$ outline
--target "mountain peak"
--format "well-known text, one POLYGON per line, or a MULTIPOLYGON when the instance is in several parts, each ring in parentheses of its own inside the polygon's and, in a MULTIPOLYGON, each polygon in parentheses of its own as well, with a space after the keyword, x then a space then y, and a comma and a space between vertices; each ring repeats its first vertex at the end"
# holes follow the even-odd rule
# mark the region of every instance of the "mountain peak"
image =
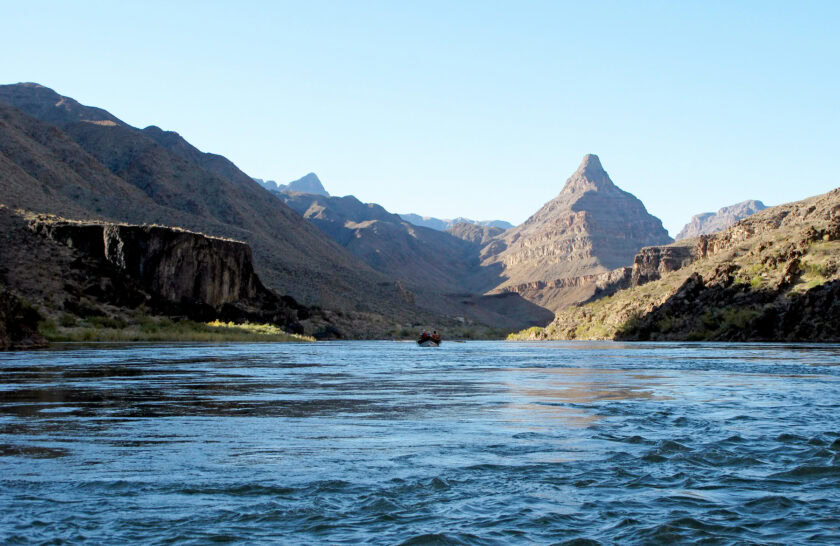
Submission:
POLYGON ((301 178, 290 183, 284 187, 285 191, 294 191, 304 193, 308 193, 326 196, 330 194, 326 191, 317 175, 311 172, 301 178))
POLYGON ((575 173, 582 174, 606 174, 597 155, 593 154, 586 154, 575 173))
POLYGON ((593 154, 585 155, 578 168, 567 181, 563 189, 562 193, 583 193, 589 191, 599 191, 612 189, 616 187, 603 167, 597 155, 593 154))

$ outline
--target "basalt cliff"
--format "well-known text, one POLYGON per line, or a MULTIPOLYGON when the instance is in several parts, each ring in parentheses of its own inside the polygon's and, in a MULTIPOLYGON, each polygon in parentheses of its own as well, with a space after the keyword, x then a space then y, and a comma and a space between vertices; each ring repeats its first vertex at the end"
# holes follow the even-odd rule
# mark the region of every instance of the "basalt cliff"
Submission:
POLYGON ((43 215, 23 215, 0 206, 0 224, 4 234, 0 242, 0 254, 4 259, 0 271, 0 280, 8 294, 37 307, 44 316, 62 314, 84 319, 92 316, 122 318, 139 310, 146 313, 204 321, 219 319, 225 321, 271 323, 294 333, 304 333, 303 322, 311 318, 310 310, 288 296, 280 297, 265 287, 254 271, 250 248, 244 243, 211 237, 179 229, 85 221, 69 221, 43 215))

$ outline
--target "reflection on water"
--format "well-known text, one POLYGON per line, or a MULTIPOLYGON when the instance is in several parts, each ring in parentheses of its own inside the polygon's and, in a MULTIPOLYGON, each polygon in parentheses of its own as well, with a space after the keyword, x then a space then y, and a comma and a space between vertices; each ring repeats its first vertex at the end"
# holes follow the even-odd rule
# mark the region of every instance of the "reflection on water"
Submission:
POLYGON ((561 542, 580 539, 625 543, 707 541, 715 543, 840 542, 840 431, 836 417, 840 402, 840 347, 834 345, 642 343, 449 343, 434 351, 403 343, 338 342, 296 345, 276 344, 78 346, 44 352, 0 354, 0 533, 0 542, 179 542, 183 541, 441 543, 561 542))

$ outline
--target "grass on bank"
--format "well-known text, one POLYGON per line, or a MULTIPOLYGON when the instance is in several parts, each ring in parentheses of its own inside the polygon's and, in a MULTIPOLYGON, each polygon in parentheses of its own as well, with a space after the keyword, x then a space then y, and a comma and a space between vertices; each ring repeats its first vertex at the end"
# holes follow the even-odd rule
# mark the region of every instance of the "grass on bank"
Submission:
POLYGON ((39 331, 50 342, 186 342, 194 341, 203 342, 289 342, 316 341, 312 337, 288 333, 271 324, 236 323, 216 321, 204 323, 187 320, 173 321, 168 318, 145 317, 136 323, 128 323, 124 320, 104 317, 93 317, 85 321, 74 321, 72 316, 62 316, 58 322, 49 318, 39 323, 39 331))

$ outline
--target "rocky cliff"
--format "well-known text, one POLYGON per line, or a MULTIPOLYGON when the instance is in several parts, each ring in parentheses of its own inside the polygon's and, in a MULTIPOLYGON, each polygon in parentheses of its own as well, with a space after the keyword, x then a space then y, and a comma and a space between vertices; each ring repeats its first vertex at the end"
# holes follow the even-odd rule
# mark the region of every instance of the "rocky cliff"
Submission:
POLYGON ((689 265, 696 259, 699 252, 693 245, 683 245, 676 244, 666 246, 642 248, 634 258, 631 274, 630 286, 639 286, 659 279, 666 274, 689 265))
POLYGON ((44 215, 23 215, 0 205, 0 282, 14 297, 23 297, 52 318, 65 314, 82 318, 135 316, 137 312, 205 321, 220 319, 225 321, 270 323, 299 334, 302 322, 311 316, 311 311, 288 296, 279 297, 264 287, 254 270, 249 247, 243 243, 209 237, 188 231, 157 226, 142 226, 84 221, 67 221, 44 215))
POLYGON ((162 297, 175 302, 184 300, 217 307, 230 303, 266 298, 270 295, 254 272, 250 247, 245 243, 206 236, 184 230, 157 226, 144 226, 120 224, 32 220, 31 225, 33 230, 56 241, 103 260, 140 282, 145 288, 162 297))
POLYGON ((729 227, 738 221, 764 209, 767 208, 761 201, 753 200, 748 200, 737 204, 722 208, 716 213, 703 213, 693 216, 691 220, 679 233, 675 239, 678 240, 716 233, 729 227))
POLYGON ((547 328, 523 333, 520 337, 534 339, 624 339, 763 340, 840 341, 840 309, 837 304, 840 293, 840 188, 827 194, 758 212, 722 232, 682 241, 669 247, 642 250, 634 267, 634 279, 648 283, 634 284, 608 298, 597 299, 588 304, 563 310, 547 328))

